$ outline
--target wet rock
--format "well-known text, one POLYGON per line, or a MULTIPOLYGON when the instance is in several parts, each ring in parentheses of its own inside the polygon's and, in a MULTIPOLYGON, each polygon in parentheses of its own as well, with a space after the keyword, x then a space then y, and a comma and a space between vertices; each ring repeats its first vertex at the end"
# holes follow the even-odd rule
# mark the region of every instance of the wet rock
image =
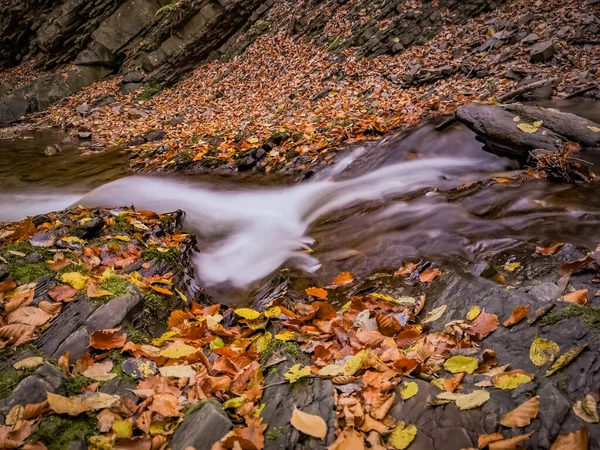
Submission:
POLYGON ((64 148, 76 148, 78 145, 78 140, 72 137, 68 136, 61 140, 60 145, 64 148))
POLYGON ((131 83, 141 83, 144 81, 145 75, 143 72, 139 71, 131 71, 124 76, 122 80, 123 85, 124 84, 131 83))
POLYGON ((86 240, 92 239, 98 236, 98 235, 104 226, 106 222, 102 217, 94 217, 93 219, 85 223, 78 226, 77 229, 71 232, 72 235, 86 240))
POLYGON ((80 139, 84 140, 88 140, 91 139, 92 135, 93 134, 89 131, 80 131, 82 132, 78 132, 77 135, 80 139))
POLYGON ((36 369, 33 374, 21 381, 17 386, 14 392, 7 398, 0 400, 0 414, 6 415, 15 405, 24 405, 43 402, 47 397, 47 392, 56 393, 65 380, 64 375, 50 363, 46 362, 36 369))
MULTIPOLYGON (((552 81, 548 81, 548 82, 519 96, 518 98, 522 98, 526 100, 546 100, 551 98, 553 91, 552 81)), ((543 80, 537 77, 531 78, 531 77, 527 77, 520 81, 517 86, 518 88, 543 80)))
POLYGON ((537 34, 533 33, 529 33, 531 34, 527 34, 521 41, 523 44, 528 45, 534 44, 534 43, 539 41, 541 39, 540 38, 537 34))
POLYGON ((555 52, 555 48, 552 41, 546 41, 535 44, 531 49, 530 52, 530 59, 532 63, 539 62, 543 62, 547 61, 551 59, 555 52))
POLYGON ((160 129, 156 129, 158 130, 152 130, 145 134, 145 138, 147 142, 157 141, 158 140, 162 139, 165 134, 164 130, 160 129))
POLYGON ((127 115, 129 119, 143 119, 149 116, 147 113, 141 110, 135 108, 131 108, 127 111, 127 115))
POLYGON ((210 450, 213 444, 225 436, 233 427, 232 423, 223 412, 221 406, 216 404, 211 401, 206 401, 201 408, 187 415, 176 430, 170 442, 170 447, 174 450, 184 450, 189 447, 199 450, 210 450))
POLYGON ((57 155, 59 153, 58 146, 54 145, 50 145, 49 147, 48 145, 44 151, 44 155, 49 157, 57 155))
POLYGON ((600 126, 578 116, 549 109, 518 104, 504 105, 487 105, 474 103, 457 108, 457 119, 477 134, 477 139, 484 143, 484 150, 500 155, 512 157, 524 161, 528 158, 529 152, 535 149, 544 149, 554 151, 560 151, 565 142, 576 142, 585 147, 600 147, 600 133, 593 132, 591 128, 600 126), (520 121, 513 120, 516 116, 527 118, 527 123, 542 120, 543 124, 535 133, 527 133, 518 128, 520 121))

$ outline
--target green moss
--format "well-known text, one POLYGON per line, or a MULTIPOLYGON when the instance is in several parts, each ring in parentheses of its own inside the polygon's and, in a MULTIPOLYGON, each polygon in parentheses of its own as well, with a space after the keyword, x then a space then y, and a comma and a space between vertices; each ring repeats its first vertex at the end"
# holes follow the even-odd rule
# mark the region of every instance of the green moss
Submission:
POLYGON ((11 395, 16 387, 21 381, 32 373, 34 369, 23 370, 19 370, 11 369, 9 370, 0 372, 0 399, 3 399, 11 395))
POLYGON ((268 361, 275 351, 282 350, 294 357, 301 355, 301 350, 295 342, 288 341, 272 340, 265 350, 260 354, 261 360, 261 365, 268 361))
POLYGON ((161 90, 159 85, 155 83, 149 84, 151 85, 146 86, 142 92, 137 98, 138 101, 151 99, 150 98, 161 90))
POLYGON ((568 392, 570 384, 570 378, 562 371, 561 371, 557 373, 559 380, 558 384, 559 388, 565 392, 568 392))
POLYGON ((285 429, 285 428, 281 426, 279 427, 275 427, 271 429, 266 433, 265 437, 270 441, 274 441, 276 440, 281 436, 285 429))
POLYGON ((173 302, 166 297, 155 292, 149 292, 144 298, 144 303, 146 307, 150 309, 152 313, 158 316, 167 314, 171 312, 173 308, 173 302))
POLYGON ((269 30, 270 26, 269 22, 261 22, 255 26, 255 30, 259 33, 263 33, 269 30))
POLYGON ((82 264, 78 264, 74 262, 70 262, 70 263, 56 272, 58 275, 62 275, 63 273, 76 272, 77 272, 88 275, 90 274, 90 270, 89 269, 86 265, 82 264))
POLYGON ((69 378, 62 384, 59 390, 60 394, 67 397, 74 396, 82 394, 85 388, 92 383, 94 383, 94 380, 83 376, 78 376, 69 378))
POLYGON ((142 259, 148 261, 167 262, 172 270, 177 271, 183 271, 182 252, 178 247, 171 247, 167 248, 163 247, 146 247, 142 253, 142 259))
POLYGON ((9 270, 12 276, 21 283, 31 283, 46 275, 54 275, 54 272, 51 271, 43 261, 39 263, 28 263, 20 265, 14 264, 9 264, 9 270))
POLYGON ((169 12, 175 10, 180 7, 180 3, 178 2, 176 3, 170 3, 160 8, 156 11, 155 16, 161 15, 169 12))
POLYGON ((278 369, 277 365, 274 365, 269 368, 265 376, 265 378, 268 378, 278 373, 278 369))
POLYGON ((97 420, 94 412, 73 417, 56 415, 44 417, 38 427, 29 438, 30 442, 39 441, 45 444, 49 450, 61 450, 68 449, 70 444, 74 442, 82 441, 86 442, 89 437, 96 433, 96 428, 97 420))
POLYGON ((582 317, 584 326, 590 329, 600 329, 600 306, 592 306, 588 305, 584 306, 574 305, 570 305, 561 310, 554 310, 547 314, 539 320, 540 326, 545 326, 557 324, 565 319, 575 317, 582 317))
POLYGON ((150 344, 152 338, 146 333, 137 329, 131 325, 126 325, 125 329, 128 339, 134 343, 139 345, 146 344, 150 344))
POLYGON ((119 297, 132 292, 132 285, 125 278, 117 276, 111 276, 99 282, 99 288, 105 290, 112 292, 115 297, 119 297))

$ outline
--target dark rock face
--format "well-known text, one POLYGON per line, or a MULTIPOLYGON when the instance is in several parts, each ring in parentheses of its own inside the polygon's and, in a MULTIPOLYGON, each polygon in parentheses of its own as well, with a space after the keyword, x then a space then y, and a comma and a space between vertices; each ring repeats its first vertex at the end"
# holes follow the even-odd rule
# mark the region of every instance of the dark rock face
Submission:
POLYGON ((478 135, 478 140, 484 142, 486 151, 503 156, 507 156, 524 161, 533 149, 543 149, 551 151, 560 151, 566 142, 575 142, 585 147, 600 147, 600 134, 594 129, 600 129, 599 125, 575 115, 561 112, 555 110, 518 104, 504 105, 489 105, 473 103, 459 108, 456 113, 458 120, 464 124, 478 135), (530 124, 538 121, 542 122, 537 131, 529 133, 519 129, 517 125, 525 123, 530 124))
POLYGON ((189 447, 199 450, 210 450, 213 444, 222 438, 233 428, 233 424, 223 412, 220 406, 208 401, 200 409, 186 416, 183 421, 176 430, 170 442, 170 447, 174 450, 184 450, 189 447))
POLYGON ((544 62, 550 60, 555 53, 555 49, 552 41, 546 41, 535 44, 532 48, 530 52, 531 56, 531 62, 544 62))

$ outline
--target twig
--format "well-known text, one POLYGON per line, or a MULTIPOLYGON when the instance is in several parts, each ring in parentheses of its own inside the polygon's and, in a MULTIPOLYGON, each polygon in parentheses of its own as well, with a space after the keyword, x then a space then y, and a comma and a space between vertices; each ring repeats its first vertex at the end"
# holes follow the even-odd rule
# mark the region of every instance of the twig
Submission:
POLYGON ((566 99, 570 99, 576 97, 577 97, 598 87, 597 86, 596 84, 592 84, 569 94, 562 98, 566 99))
POLYGON ((532 91, 549 83, 552 83, 553 79, 547 79, 531 83, 514 90, 497 98, 498 103, 502 103, 515 97, 528 92, 532 91))
MULTIPOLYGON (((290 384, 289 381, 285 380, 284 381, 276 382, 262 387, 262 390, 264 390, 270 387, 281 385, 290 384)), ((320 379, 321 377, 313 375, 306 377, 302 377, 305 378, 311 378, 313 379, 318 378, 320 379)))

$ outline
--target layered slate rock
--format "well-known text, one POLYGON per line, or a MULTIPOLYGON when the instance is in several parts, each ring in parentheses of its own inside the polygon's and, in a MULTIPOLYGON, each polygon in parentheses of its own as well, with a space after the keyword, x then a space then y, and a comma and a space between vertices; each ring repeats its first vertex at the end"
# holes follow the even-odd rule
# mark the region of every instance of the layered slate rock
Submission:
POLYGON ((218 403, 210 401, 206 401, 199 409, 187 415, 181 424, 176 430, 170 442, 170 447, 174 450, 184 450, 191 447, 197 450, 210 450, 213 445, 227 434, 233 427, 231 420, 225 415, 221 407, 218 403))

